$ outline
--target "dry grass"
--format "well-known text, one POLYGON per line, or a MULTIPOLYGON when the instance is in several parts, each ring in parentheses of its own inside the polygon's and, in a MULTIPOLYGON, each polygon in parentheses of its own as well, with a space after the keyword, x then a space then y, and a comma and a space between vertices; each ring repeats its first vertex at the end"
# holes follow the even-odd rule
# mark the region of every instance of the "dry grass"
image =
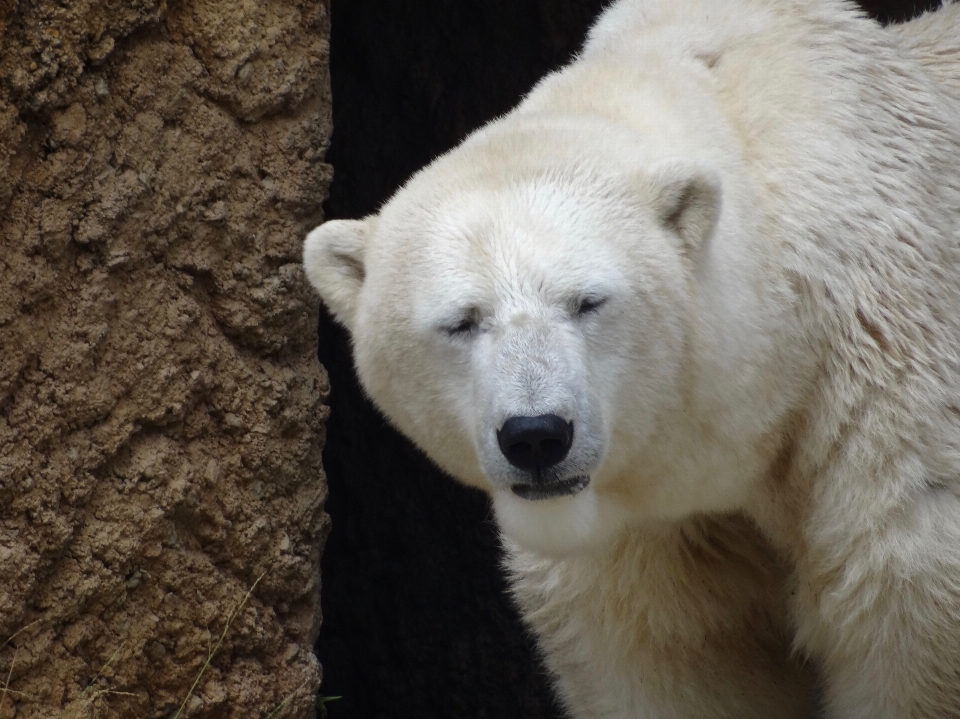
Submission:
POLYGON ((124 647, 126 643, 122 643, 111 655, 106 662, 83 690, 79 698, 80 704, 77 708, 78 712, 72 719, 76 719, 79 715, 79 711, 84 711, 88 719, 92 719, 93 715, 93 711, 97 703, 102 697, 115 695, 120 696, 137 697, 138 695, 133 693, 108 689, 103 689, 94 686, 98 680, 107 669, 124 647))
MULTIPOLYGON (((83 690, 77 699, 73 709, 68 709, 70 719, 80 719, 85 715, 88 719, 92 719, 99 700, 112 696, 139 697, 134 693, 98 687, 97 683, 127 645, 124 641, 111 655, 83 690)), ((222 631, 215 645, 209 649, 207 657, 172 719, 179 719, 186 717, 187 705, 223 643, 233 623, 247 603, 258 585, 267 573, 263 572, 255 581, 227 617, 222 631)), ((15 650, 2 687, 0 687, 0 710, 1 712, 8 695, 30 700, 28 695, 9 688, 19 652, 19 646, 15 650)), ((304 681, 271 710, 265 719, 277 719, 295 696, 308 684, 304 681)), ((0 644, 1 650, 19 635, 40 623, 39 619, 24 626, 0 644)))
POLYGON ((208 656, 206 660, 175 714, 171 719, 179 719, 183 713, 186 705, 223 642, 228 631, 233 622, 248 600, 257 586, 266 574, 264 571, 255 581, 235 608, 228 617, 223 630, 215 646, 208 652, 208 656))
MULTIPOLYGON (((16 695, 22 698, 29 698, 27 694, 10 689, 9 687, 19 651, 19 647, 15 647, 14 653, 2 690, 0 690, 0 711, 2 711, 5 702, 8 695, 16 695)), ((0 644, 0 650, 4 647, 20 634, 41 622, 41 618, 22 627, 1 643, 0 644)))

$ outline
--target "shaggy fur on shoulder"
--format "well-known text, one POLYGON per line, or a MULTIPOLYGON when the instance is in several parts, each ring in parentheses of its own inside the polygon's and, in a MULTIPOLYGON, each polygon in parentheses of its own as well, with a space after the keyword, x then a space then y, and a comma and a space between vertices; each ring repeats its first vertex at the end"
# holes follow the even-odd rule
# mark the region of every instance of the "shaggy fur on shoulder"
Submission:
POLYGON ((942 8, 935 12, 928 12, 909 22, 893 26, 889 29, 899 37, 902 47, 913 53, 914 56, 947 92, 960 102, 960 3, 947 1, 942 8))

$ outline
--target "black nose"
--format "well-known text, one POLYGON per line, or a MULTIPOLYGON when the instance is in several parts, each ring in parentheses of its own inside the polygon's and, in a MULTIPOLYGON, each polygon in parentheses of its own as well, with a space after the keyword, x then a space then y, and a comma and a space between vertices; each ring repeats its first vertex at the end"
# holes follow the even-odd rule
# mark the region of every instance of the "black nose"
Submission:
POLYGON ((571 446, 573 438, 573 424, 556 415, 548 414, 534 417, 518 416, 509 418, 497 433, 498 442, 502 452, 511 464, 524 471, 537 472, 557 464, 565 458, 571 446))

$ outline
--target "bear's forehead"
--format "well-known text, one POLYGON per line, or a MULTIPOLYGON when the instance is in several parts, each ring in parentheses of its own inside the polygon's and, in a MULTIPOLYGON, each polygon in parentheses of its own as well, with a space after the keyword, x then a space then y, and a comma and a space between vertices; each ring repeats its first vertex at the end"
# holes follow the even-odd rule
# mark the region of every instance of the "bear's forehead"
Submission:
POLYGON ((541 177, 496 188, 461 190, 419 207, 407 207, 406 211, 397 213, 379 228, 384 244, 383 257, 392 262, 398 257, 406 257, 412 262, 446 270, 479 267, 504 275, 525 268, 550 268, 574 255, 582 263, 614 229, 622 227, 626 219, 617 207, 548 177, 541 177))
POLYGON ((414 176, 381 211, 368 258, 369 275, 379 286, 394 288, 424 304, 449 302, 452 296, 462 303, 491 304, 494 298, 528 295, 551 301, 574 294, 605 277, 620 276, 645 241, 636 242, 654 224, 628 185, 627 175, 615 160, 591 158, 583 146, 556 145, 551 152, 528 152, 523 142, 535 133, 510 132, 467 143, 414 176), (623 242, 633 237, 629 247, 623 242))
POLYGON ((381 287, 402 288, 403 301, 382 297, 393 305, 406 305, 408 314, 429 328, 468 308, 485 315, 568 303, 585 292, 621 285, 626 254, 611 239, 621 235, 622 225, 613 224, 602 206, 583 199, 569 188, 547 182, 533 182, 498 188, 455 193, 440 203, 406 217, 402 226, 381 228, 392 247, 382 249, 371 278, 381 287))

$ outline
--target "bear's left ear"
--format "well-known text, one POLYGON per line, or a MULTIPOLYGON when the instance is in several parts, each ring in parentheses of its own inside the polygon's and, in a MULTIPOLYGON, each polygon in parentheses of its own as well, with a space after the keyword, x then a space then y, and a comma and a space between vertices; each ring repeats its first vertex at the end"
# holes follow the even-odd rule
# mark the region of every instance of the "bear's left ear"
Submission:
POLYGON ((324 223, 310 232, 304 241, 303 262, 308 279, 339 322, 352 331, 358 298, 366 276, 365 261, 367 242, 373 230, 375 218, 368 218, 364 220, 332 220, 324 223))
POLYGON ((704 246, 713 232, 720 213, 721 201, 721 181, 717 171, 704 162, 693 160, 666 160, 652 169, 647 178, 654 188, 654 209, 661 223, 680 237, 684 251, 692 256, 704 246))

